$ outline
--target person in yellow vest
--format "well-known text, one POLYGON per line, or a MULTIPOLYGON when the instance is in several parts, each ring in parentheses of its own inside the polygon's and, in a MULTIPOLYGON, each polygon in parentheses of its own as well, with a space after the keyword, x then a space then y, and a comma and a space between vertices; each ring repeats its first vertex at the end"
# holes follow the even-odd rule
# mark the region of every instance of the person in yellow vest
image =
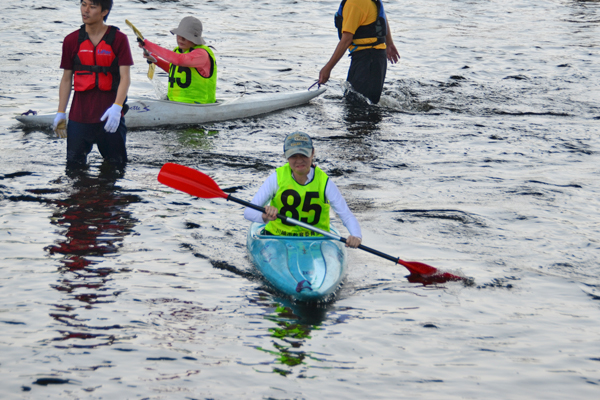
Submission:
POLYGON ((338 10, 335 15, 335 25, 338 31, 339 41, 330 59, 320 71, 318 83, 325 84, 329 79, 332 70, 348 49, 351 63, 346 80, 351 84, 354 90, 367 98, 374 104, 378 103, 382 92, 387 69, 387 60, 394 64, 400 59, 400 55, 394 44, 389 24, 381 0, 342 0, 338 10))
POLYGON ((154 63, 169 74, 168 96, 169 100, 178 102, 207 104, 216 102, 217 66, 214 54, 211 48, 207 46, 202 36, 203 27, 201 21, 189 15, 181 20, 178 28, 171 30, 172 34, 176 35, 178 47, 171 51, 146 40, 137 39, 141 47, 148 51, 144 53, 144 58, 154 63))
POLYGON ((244 217, 250 221, 266 223, 264 234, 279 236, 321 236, 301 226, 286 224, 275 216, 279 213, 314 226, 322 230, 330 231, 330 207, 336 212, 348 230, 350 234, 346 242, 347 247, 357 248, 361 243, 362 237, 360 226, 337 187, 321 169, 313 164, 315 153, 311 138, 304 132, 294 132, 286 137, 284 144, 284 157, 289 161, 270 175, 253 198, 252 203, 264 207, 266 212, 262 213, 250 208, 245 209, 244 217))

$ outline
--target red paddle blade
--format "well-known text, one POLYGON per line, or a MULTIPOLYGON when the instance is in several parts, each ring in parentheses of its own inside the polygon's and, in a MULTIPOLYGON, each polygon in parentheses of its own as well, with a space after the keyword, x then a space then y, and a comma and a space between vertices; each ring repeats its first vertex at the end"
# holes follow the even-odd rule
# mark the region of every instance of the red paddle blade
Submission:
POLYGON ((437 269, 424 263, 411 261, 405 261, 398 259, 398 263, 406 267, 412 274, 427 275, 433 275, 438 273, 437 269))
POLYGON ((197 197, 206 198, 215 198, 219 197, 226 198, 229 196, 221 190, 214 180, 207 175, 199 171, 182 165, 171 163, 165 163, 161 169, 158 176, 158 181, 165 185, 197 197))
POLYGON ((420 262, 398 260, 397 262, 407 268, 411 273, 407 279, 412 283, 423 283, 424 285, 438 283, 443 283, 451 281, 468 281, 470 279, 447 272, 442 272, 431 266, 420 262))

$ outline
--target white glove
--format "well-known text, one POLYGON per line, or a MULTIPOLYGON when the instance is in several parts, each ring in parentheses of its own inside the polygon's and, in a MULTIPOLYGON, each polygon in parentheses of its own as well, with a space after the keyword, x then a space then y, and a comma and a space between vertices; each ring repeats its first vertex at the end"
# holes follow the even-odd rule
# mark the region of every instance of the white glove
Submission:
POLYGON ((107 120, 104 128, 107 132, 111 133, 115 133, 120 123, 121 116, 122 106, 115 103, 111 107, 107 109, 103 116, 101 117, 101 121, 107 120))
POLYGON ((54 121, 52 125, 53 130, 57 130, 56 129, 61 120, 66 120, 66 116, 65 112, 57 112, 54 121))
POLYGON ((54 121, 52 125, 53 130, 57 135, 58 137, 62 138, 66 138, 67 134, 66 133, 66 113, 64 112, 57 112, 54 121))

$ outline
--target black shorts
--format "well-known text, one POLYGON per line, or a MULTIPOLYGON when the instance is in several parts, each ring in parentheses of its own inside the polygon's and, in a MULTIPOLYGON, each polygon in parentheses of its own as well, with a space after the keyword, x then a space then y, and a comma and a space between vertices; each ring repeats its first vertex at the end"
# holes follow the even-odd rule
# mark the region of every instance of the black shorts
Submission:
POLYGON ((387 59, 386 50, 376 49, 368 49, 355 52, 351 54, 351 64, 348 73, 347 80, 352 86, 355 91, 366 97, 374 104, 379 102, 383 88, 385 78, 387 69, 387 59))

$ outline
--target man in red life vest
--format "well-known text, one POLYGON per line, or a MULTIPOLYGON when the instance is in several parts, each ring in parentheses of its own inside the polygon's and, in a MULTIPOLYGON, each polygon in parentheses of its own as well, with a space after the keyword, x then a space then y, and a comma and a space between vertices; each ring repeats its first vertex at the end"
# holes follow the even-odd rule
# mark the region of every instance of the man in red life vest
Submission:
POLYGON ((113 5, 113 0, 80 0, 83 24, 80 29, 68 35, 64 40, 60 67, 64 70, 59 89, 59 100, 58 111, 52 127, 60 134, 60 125, 66 118, 66 110, 70 95, 72 84, 75 92, 69 114, 69 119, 66 131, 67 137, 67 166, 84 165, 94 143, 106 161, 123 166, 127 160, 126 146, 126 129, 123 109, 125 104, 130 83, 130 67, 133 61, 127 36, 114 27, 104 24, 113 5))

